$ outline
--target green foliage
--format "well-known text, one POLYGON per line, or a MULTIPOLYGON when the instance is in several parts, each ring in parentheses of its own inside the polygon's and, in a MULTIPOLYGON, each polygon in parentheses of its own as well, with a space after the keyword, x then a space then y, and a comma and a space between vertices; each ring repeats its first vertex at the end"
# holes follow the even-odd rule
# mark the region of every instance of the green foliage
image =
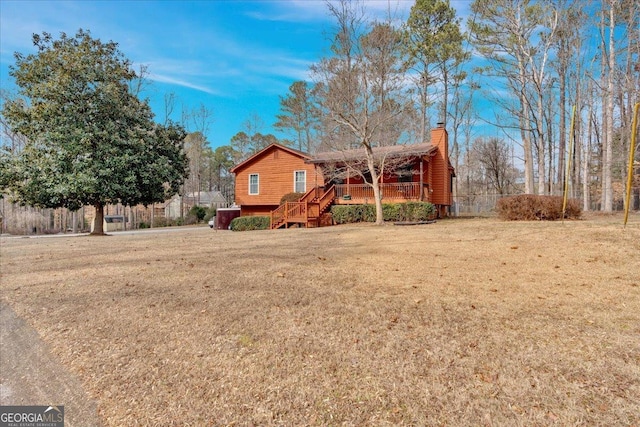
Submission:
POLYGON ((280 104, 281 114, 277 115, 277 121, 274 125, 275 128, 290 133, 295 136, 297 149, 301 151, 311 152, 313 143, 312 139, 315 126, 318 124, 320 115, 318 107, 314 101, 314 88, 310 88, 306 81, 295 81, 289 88, 289 94, 285 97, 280 97, 280 104))
POLYGON ((202 221, 205 217, 207 213, 207 209, 205 207, 196 205, 189 210, 188 216, 191 216, 195 218, 197 223, 198 222, 202 221))
POLYGON ((0 155, 0 184, 16 201, 37 207, 77 209, 84 205, 93 205, 101 211, 104 205, 118 203, 126 205, 147 204, 164 201, 177 192, 187 174, 187 159, 183 151, 184 128, 174 125, 162 126, 154 123, 150 107, 131 93, 128 87, 138 77, 114 42, 103 43, 81 29, 73 38, 61 33, 60 40, 53 40, 50 34, 34 35, 33 41, 39 52, 25 56, 15 53, 16 64, 9 69, 19 89, 19 98, 6 101, 2 113, 13 132, 23 135, 27 140, 23 150, 17 152, 5 150, 0 155))
POLYGON ((461 34, 459 21, 456 17, 456 10, 450 6, 449 1, 441 0, 417 0, 411 9, 407 24, 406 45, 412 61, 426 64, 439 63, 450 60, 463 54, 462 49, 463 35, 461 34))
MULTIPOLYGON (((416 222, 429 220, 434 216, 435 208, 433 204, 426 202, 406 202, 408 203, 382 204, 383 216, 385 221, 401 222, 416 222)), ((375 205, 335 205, 330 209, 335 223, 339 224, 363 222, 375 222, 376 218, 375 205)))
POLYGON ((206 210, 206 213, 203 219, 206 223, 207 222, 216 216, 217 208, 215 207, 211 207, 206 210))
MULTIPOLYGON (((499 199, 496 205, 496 210, 500 218, 506 220, 558 220, 563 218, 562 211, 563 198, 559 196, 543 196, 526 194, 499 199)), ((566 206, 564 218, 569 219, 579 219, 582 212, 578 200, 570 199, 566 206)))
POLYGON ((299 201, 301 197, 303 197, 305 193, 296 192, 292 192, 284 195, 280 200, 280 205, 284 204, 286 202, 295 202, 299 201))
POLYGON ((399 217, 396 221, 405 221, 412 222, 425 221, 432 218, 435 213, 435 207, 433 204, 426 202, 407 202, 409 203, 399 204, 399 217))
POLYGON ((284 144, 288 141, 279 141, 274 135, 270 134, 265 135, 258 132, 250 135, 243 131, 240 131, 231 138, 229 146, 239 158, 238 160, 244 160, 261 150, 274 143, 284 144))
POLYGON ((233 219, 230 224, 230 229, 233 231, 243 231, 260 230, 264 230, 269 229, 270 224, 270 220, 269 216, 242 216, 233 219))

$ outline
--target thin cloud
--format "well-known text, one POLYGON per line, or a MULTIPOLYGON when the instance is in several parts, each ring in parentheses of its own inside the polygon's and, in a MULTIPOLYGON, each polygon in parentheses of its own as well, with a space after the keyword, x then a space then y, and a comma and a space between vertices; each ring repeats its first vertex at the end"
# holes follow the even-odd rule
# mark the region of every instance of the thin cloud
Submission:
MULTIPOLYGON (((276 2, 272 4, 273 8, 266 10, 251 10, 246 12, 246 16, 258 20, 287 22, 328 21, 333 21, 333 17, 330 15, 329 10, 325 1, 292 0, 285 2, 276 2)), ((367 0, 362 2, 365 12, 369 14, 372 19, 377 19, 382 20, 387 19, 390 14, 393 20, 405 19, 414 3, 414 0, 367 0)), ((337 1, 331 1, 331 3, 337 3, 337 1)))
POLYGON ((155 82, 169 84, 187 88, 195 90, 209 94, 218 96, 222 94, 221 93, 208 87, 196 84, 189 81, 179 79, 171 76, 154 73, 149 73, 149 79, 155 82))

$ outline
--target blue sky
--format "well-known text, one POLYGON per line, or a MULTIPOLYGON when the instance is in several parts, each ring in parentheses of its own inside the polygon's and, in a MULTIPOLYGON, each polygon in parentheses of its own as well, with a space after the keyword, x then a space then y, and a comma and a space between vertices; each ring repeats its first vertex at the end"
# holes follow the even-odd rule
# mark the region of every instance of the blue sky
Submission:
MULTIPOLYGON (((317 0, 245 1, 217 0, 184 1, 102 0, 50 1, 0 0, 0 87, 12 89, 14 83, 8 74, 8 66, 14 62, 13 53, 17 51, 26 54, 34 52, 30 35, 46 31, 57 37, 62 31, 72 36, 80 28, 89 29, 94 37, 117 42, 121 51, 138 67, 141 63, 148 67, 150 84, 143 96, 148 97, 158 120, 165 117, 164 99, 165 93, 175 93, 177 100, 173 119, 179 121, 182 109, 191 110, 203 105, 214 114, 207 136, 212 147, 228 144, 232 136, 241 130, 246 119, 258 115, 263 123, 262 133, 273 133, 280 137, 287 137, 271 128, 279 111, 279 96, 286 96, 290 85, 296 80, 309 80, 308 67, 328 53, 329 43, 328 36, 334 27, 325 2, 317 0)), ((372 17, 384 17, 390 5, 400 20, 405 20, 414 1, 368 0, 365 5, 372 17)), ((451 1, 464 19, 470 0, 451 1)))

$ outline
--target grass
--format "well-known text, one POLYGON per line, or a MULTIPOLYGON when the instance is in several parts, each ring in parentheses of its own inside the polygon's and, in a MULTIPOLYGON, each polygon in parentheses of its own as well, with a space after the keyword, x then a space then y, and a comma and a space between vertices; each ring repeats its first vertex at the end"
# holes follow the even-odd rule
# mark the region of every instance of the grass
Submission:
POLYGON ((441 220, 435 224, 410 227, 360 225, 236 233, 200 229, 161 234, 114 235, 106 238, 3 239, 0 257, 2 298, 40 333, 63 363, 80 378, 89 393, 96 399, 105 424, 113 426, 290 425, 600 425, 639 426, 640 420, 640 220, 636 214, 624 230, 619 216, 602 216, 567 222, 503 222, 492 219, 441 220))

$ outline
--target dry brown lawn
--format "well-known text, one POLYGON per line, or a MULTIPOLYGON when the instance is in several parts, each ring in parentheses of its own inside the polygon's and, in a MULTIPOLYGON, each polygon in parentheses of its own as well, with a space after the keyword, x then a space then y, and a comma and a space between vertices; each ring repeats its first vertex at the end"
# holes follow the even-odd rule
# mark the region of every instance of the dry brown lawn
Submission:
POLYGON ((105 424, 113 426, 289 425, 544 426, 548 425, 640 426, 640 215, 633 214, 625 230, 620 216, 602 216, 567 222, 504 222, 493 219, 454 219, 421 226, 363 225, 235 233, 205 228, 168 233, 146 233, 99 238, 79 237, 1 240, 2 299, 39 332, 65 366, 78 376, 89 394, 96 399, 105 424))

